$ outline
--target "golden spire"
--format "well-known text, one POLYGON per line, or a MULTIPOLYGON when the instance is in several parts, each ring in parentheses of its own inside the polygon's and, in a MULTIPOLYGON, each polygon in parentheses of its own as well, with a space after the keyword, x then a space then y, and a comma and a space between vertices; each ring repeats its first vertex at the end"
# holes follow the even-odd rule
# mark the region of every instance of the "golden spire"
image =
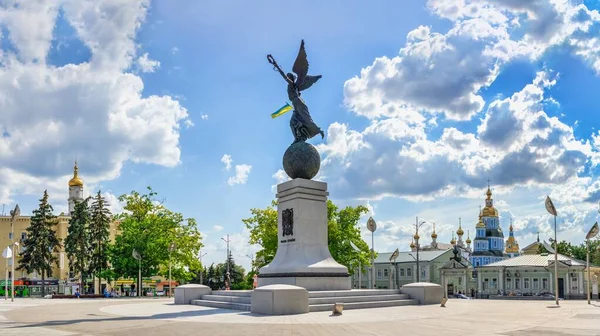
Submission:
POLYGON ((491 199, 492 194, 490 186, 490 179, 488 179, 488 188, 486 193, 487 197, 487 199, 491 199))
POLYGON ((410 245, 410 248, 413 249, 417 246, 416 245, 414 242, 414 239, 413 239, 410 245))
POLYGON ((78 173, 78 168, 77 161, 75 161, 74 169, 73 173, 73 177, 68 183, 68 184, 70 187, 75 186, 82 187, 83 185, 83 181, 79 178, 78 173))
POLYGON ((464 232, 461 225, 461 219, 459 216, 459 227, 457 231, 458 232, 456 232, 459 237, 462 236, 463 236, 464 232))
POLYGON ((454 237, 454 233, 453 232, 452 237, 451 242, 450 240, 451 245, 455 245, 456 243, 456 241, 454 237))
POLYGON ((433 239, 436 239, 437 238, 437 234, 435 230, 435 223, 433 223, 433 231, 431 235, 432 240, 433 239))
POLYGON ((509 228, 509 232, 513 232, 513 220, 511 217, 511 220, 509 228))
POLYGON ((472 242, 470 238, 470 230, 468 230, 468 236, 466 240, 466 243, 469 244, 472 242))

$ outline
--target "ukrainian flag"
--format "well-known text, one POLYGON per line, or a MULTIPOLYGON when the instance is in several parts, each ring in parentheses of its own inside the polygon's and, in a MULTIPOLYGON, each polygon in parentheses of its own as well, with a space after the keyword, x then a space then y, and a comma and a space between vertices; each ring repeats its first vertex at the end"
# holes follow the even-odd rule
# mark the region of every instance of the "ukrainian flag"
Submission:
POLYGON ((285 105, 276 111, 271 114, 271 117, 274 118, 278 117, 288 112, 294 108, 287 103, 285 105))

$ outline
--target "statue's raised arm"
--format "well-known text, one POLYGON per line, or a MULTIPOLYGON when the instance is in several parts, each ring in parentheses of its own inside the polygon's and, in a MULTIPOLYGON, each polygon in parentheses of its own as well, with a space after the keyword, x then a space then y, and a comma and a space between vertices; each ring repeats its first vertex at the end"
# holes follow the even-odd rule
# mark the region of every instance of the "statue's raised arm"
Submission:
POLYGON ((309 88, 321 78, 321 75, 313 76, 308 75, 309 65, 305 48, 304 40, 302 40, 299 51, 292 69, 295 74, 289 73, 285 74, 271 54, 267 55, 268 60, 286 81, 288 84, 288 96, 292 103, 294 110, 292 117, 290 121, 290 126, 296 142, 301 141, 305 141, 320 133, 323 138, 325 133, 313 122, 306 103, 300 96, 300 92, 309 88))

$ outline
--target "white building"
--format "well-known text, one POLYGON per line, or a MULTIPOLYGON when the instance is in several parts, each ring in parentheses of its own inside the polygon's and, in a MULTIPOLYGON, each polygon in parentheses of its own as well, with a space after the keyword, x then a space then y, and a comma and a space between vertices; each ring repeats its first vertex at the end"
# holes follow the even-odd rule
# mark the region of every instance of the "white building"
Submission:
MULTIPOLYGON (((523 255, 489 264, 477 268, 477 282, 478 294, 483 297, 495 296, 501 293, 508 296, 534 296, 544 293, 555 293, 554 286, 554 254, 523 255)), ((558 254, 558 273, 559 297, 567 299, 583 299, 586 295, 584 284, 584 276, 585 263, 560 254, 558 254)))

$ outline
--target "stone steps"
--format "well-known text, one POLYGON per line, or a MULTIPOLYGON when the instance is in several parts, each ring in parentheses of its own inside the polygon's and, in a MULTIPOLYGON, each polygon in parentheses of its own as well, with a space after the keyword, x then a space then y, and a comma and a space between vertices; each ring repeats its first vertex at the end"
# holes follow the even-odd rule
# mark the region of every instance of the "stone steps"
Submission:
MULTIPOLYGON (((408 294, 403 294, 398 290, 383 290, 365 289, 363 290, 318 291, 313 291, 309 292, 309 311, 327 311, 332 310, 334 303, 344 303, 344 309, 361 309, 411 305, 417 305, 419 301, 411 299, 408 294)), ((249 290, 245 291, 214 291, 209 295, 203 295, 200 300, 192 300, 192 304, 200 306, 224 309, 228 309, 246 311, 251 311, 251 299, 252 291, 249 290)))
POLYGON ((213 295, 203 295, 201 300, 228 302, 236 303, 249 304, 251 303, 251 297, 249 296, 233 296, 217 295, 211 294, 213 295))
POLYGON ((351 296, 329 297, 319 297, 315 298, 309 297, 309 305, 311 305, 341 303, 368 302, 394 301, 401 300, 405 300, 409 299, 409 295, 403 294, 393 294, 389 295, 363 295, 351 296))
POLYGON ((214 301, 202 299, 200 300, 191 300, 191 304, 206 307, 225 309, 237 310, 246 311, 251 311, 251 304, 247 303, 238 303, 227 301, 214 301))
MULTIPOLYGON (((403 299, 399 300, 376 301, 372 302, 356 302, 344 303, 343 306, 344 310, 353 309, 358 309, 377 308, 397 306, 418 305, 418 300, 408 299, 403 299)), ((309 312, 326 311, 331 311, 333 308, 333 303, 329 303, 327 304, 314 304, 309 305, 309 312)))
POLYGON ((359 289, 355 290, 348 290, 326 291, 309 291, 309 298, 334 297, 348 297, 363 296, 384 295, 388 295, 401 294, 400 290, 388 289, 359 289))
POLYGON ((217 291, 212 291, 211 295, 224 296, 248 297, 251 297, 252 291, 253 290, 233 290, 235 291, 228 290, 230 291, 222 290, 215 290, 217 291))

